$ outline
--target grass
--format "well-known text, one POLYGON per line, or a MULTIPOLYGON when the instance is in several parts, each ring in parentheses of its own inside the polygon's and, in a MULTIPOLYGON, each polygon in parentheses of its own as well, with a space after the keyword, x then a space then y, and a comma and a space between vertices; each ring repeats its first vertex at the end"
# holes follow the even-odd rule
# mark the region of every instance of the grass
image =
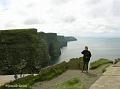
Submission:
POLYGON ((84 87, 80 80, 80 78, 74 78, 72 79, 71 79, 62 83, 63 84, 60 84, 54 87, 53 89, 84 89, 84 87))
POLYGON ((21 78, 6 84, 0 87, 0 89, 31 89, 31 87, 34 83, 46 80, 49 80, 61 74, 67 70, 67 69, 66 65, 65 67, 66 63, 67 62, 63 62, 63 63, 53 66, 51 66, 40 71, 43 71, 38 75, 37 76, 31 75, 21 78), (6 87, 6 85, 24 85, 22 86, 26 85, 28 87, 6 87))
POLYGON ((32 85, 34 80, 35 80, 35 77, 32 75, 28 75, 30 76, 27 76, 23 78, 18 79, 12 82, 6 84, 0 87, 0 89, 30 89, 30 85, 32 85), (11 86, 18 85, 22 85, 20 86, 26 85, 28 87, 9 87, 10 84, 10 86, 13 85, 11 86), (8 86, 7 87, 7 85, 8 85, 8 86))
POLYGON ((102 58, 98 60, 90 63, 90 69, 95 69, 102 65, 106 64, 113 63, 112 61, 107 59, 102 58))

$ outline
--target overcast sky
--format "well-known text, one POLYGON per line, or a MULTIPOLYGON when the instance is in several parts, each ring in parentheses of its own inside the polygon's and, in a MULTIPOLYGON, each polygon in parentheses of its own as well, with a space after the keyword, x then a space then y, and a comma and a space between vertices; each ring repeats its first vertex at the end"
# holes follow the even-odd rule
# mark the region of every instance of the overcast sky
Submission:
POLYGON ((30 27, 39 29, 38 30, 38 31, 51 32, 56 32, 59 34, 69 35, 84 36, 115 36, 120 37, 120 0, 0 0, 0 29, 22 28, 30 28, 30 27))

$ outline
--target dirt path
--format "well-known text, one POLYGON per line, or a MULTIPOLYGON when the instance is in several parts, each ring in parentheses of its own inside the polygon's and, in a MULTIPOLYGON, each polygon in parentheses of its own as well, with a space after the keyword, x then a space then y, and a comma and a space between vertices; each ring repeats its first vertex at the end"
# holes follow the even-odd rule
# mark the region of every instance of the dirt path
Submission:
POLYGON ((51 80, 47 81, 40 82, 36 83, 32 86, 32 89, 52 89, 53 86, 57 86, 56 85, 61 83, 67 80, 69 80, 76 77, 80 77, 80 79, 84 85, 85 85, 86 89, 90 89, 88 88, 100 77, 102 73, 102 69, 105 68, 106 65, 100 67, 96 70, 89 70, 91 71, 87 74, 88 73, 83 73, 79 70, 69 70, 64 73, 61 75, 51 80))

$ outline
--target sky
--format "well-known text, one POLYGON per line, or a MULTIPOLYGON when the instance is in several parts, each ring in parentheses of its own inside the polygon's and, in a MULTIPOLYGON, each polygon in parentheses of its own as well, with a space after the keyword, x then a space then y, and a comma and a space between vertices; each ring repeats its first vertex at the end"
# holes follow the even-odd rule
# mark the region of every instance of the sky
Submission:
POLYGON ((37 31, 49 32, 53 32, 64 35, 81 36, 85 36, 85 37, 89 36, 98 37, 120 37, 120 0, 0 0, 0 29, 2 30, 6 29, 23 28, 36 28, 39 30, 37 31))

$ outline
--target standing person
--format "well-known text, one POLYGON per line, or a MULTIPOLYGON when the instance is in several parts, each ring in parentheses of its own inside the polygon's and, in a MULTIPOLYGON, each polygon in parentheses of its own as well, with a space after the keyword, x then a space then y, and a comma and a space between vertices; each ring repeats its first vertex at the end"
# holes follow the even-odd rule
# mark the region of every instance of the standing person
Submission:
POLYGON ((88 66, 91 56, 91 52, 89 51, 87 46, 85 46, 85 51, 84 49, 81 53, 83 54, 83 65, 82 72, 85 70, 88 74, 88 66))

